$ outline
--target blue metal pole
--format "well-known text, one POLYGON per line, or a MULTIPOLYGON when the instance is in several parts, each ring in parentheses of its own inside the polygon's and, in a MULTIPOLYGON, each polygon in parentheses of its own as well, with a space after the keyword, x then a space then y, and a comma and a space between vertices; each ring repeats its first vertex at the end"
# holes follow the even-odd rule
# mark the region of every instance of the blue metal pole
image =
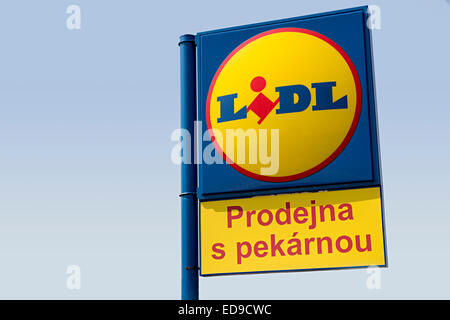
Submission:
POLYGON ((187 130, 190 134, 190 163, 182 163, 181 166, 181 229, 182 250, 181 291, 181 298, 184 300, 198 300, 199 296, 198 253, 198 228, 197 217, 198 211, 197 190, 197 167, 194 161, 194 145, 197 141, 193 141, 194 135, 194 122, 196 119, 196 56, 195 37, 192 35, 184 35, 180 37, 179 47, 180 45, 181 80, 180 84, 181 90, 181 129, 187 130))

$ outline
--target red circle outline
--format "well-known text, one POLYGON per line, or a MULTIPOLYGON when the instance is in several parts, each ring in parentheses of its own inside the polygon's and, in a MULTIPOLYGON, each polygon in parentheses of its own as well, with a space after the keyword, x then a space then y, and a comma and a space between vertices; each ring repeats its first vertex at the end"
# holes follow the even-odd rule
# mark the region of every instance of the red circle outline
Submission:
POLYGON ((206 117, 208 130, 216 150, 220 152, 225 161, 237 171, 251 178, 262 181, 269 182, 287 182, 301 179, 311 175, 321 170, 333 161, 346 147, 355 132, 360 118, 362 101, 362 90, 359 76, 353 63, 345 51, 332 40, 317 32, 311 30, 291 27, 292 28, 279 28, 270 30, 256 35, 250 38, 241 44, 230 53, 217 70, 209 88, 206 106, 206 117), (346 62, 352 73, 355 83, 357 100, 355 114, 350 129, 342 142, 336 150, 326 159, 314 167, 300 173, 292 175, 279 177, 273 177, 256 174, 241 167, 235 163, 229 158, 218 144, 215 138, 211 127, 210 114, 210 105, 212 92, 218 77, 225 66, 234 55, 247 45, 256 40, 267 35, 281 32, 296 32, 308 34, 316 37, 326 42, 339 52, 346 62))

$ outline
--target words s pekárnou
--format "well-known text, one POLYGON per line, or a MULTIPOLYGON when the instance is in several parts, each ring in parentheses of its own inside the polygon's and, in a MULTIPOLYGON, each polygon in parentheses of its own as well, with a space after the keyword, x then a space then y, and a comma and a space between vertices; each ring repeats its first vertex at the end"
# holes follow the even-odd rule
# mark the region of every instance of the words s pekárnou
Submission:
MULTIPOLYGON (((290 238, 282 238, 273 233, 269 234, 259 241, 251 242, 243 240, 237 241, 234 248, 238 265, 245 263, 245 259, 252 257, 258 258, 291 256, 317 254, 332 254, 333 252, 346 253, 354 251, 361 252, 372 252, 371 234, 359 235, 343 235, 332 237, 327 236, 319 237, 304 237, 298 232, 293 232, 290 238)), ((341 221, 346 223, 355 219, 352 205, 348 203, 334 205, 330 204, 317 206, 315 200, 311 200, 310 208, 303 207, 291 208, 291 202, 286 202, 285 207, 279 208, 274 214, 270 209, 254 210, 245 210, 240 206, 227 206, 227 228, 231 229, 237 227, 250 229, 255 226, 268 227, 274 224, 285 226, 296 224, 303 227, 306 232, 316 229, 320 223, 341 221)), ((222 242, 215 242, 212 246, 212 259, 221 260, 226 256, 228 248, 222 242)))

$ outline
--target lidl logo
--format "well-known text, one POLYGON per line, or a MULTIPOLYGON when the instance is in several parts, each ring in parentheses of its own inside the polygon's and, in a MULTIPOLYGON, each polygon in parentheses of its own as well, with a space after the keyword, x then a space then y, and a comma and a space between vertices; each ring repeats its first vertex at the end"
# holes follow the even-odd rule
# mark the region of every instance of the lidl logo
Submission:
POLYGON ((281 182, 296 180, 306 177, 322 169, 332 162, 345 148, 351 139, 356 129, 361 111, 361 86, 357 71, 349 57, 339 45, 323 35, 310 30, 297 28, 280 28, 264 32, 249 39, 233 50, 220 66, 215 75, 209 89, 206 107, 206 119, 211 138, 216 149, 233 168, 245 175, 262 181, 281 182), (279 165, 275 173, 262 170, 267 163, 266 157, 256 157, 257 149, 264 144, 275 146, 276 150, 272 147, 270 153, 277 153, 279 165), (234 142, 237 131, 243 134, 243 143, 234 142), (244 150, 244 159, 238 159, 240 148, 244 150))

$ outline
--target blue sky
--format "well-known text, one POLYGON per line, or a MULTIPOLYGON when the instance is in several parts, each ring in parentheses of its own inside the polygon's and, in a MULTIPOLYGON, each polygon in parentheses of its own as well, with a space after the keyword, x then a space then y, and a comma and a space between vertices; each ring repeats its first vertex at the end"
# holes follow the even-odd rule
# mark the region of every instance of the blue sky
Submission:
POLYGON ((200 281, 200 298, 275 298, 298 299, 323 298, 448 298, 450 251, 449 247, 450 211, 448 202, 450 149, 449 104, 450 45, 447 40, 450 27, 450 4, 445 0, 422 1, 234 1, 221 2, 205 1, 31 1, 2 1, 0 5, 0 255, 0 298, 180 298, 180 237, 179 168, 170 161, 171 132, 179 126, 179 60, 178 37, 183 34, 376 3, 381 8, 381 29, 373 31, 375 70, 384 187, 389 267, 381 272, 381 290, 367 290, 367 270, 350 270, 205 278, 200 281), (72 264, 80 265, 82 274, 82 290, 68 290, 66 286, 66 267, 72 264), (81 30, 66 29, 66 7, 75 3, 81 7, 81 30))

